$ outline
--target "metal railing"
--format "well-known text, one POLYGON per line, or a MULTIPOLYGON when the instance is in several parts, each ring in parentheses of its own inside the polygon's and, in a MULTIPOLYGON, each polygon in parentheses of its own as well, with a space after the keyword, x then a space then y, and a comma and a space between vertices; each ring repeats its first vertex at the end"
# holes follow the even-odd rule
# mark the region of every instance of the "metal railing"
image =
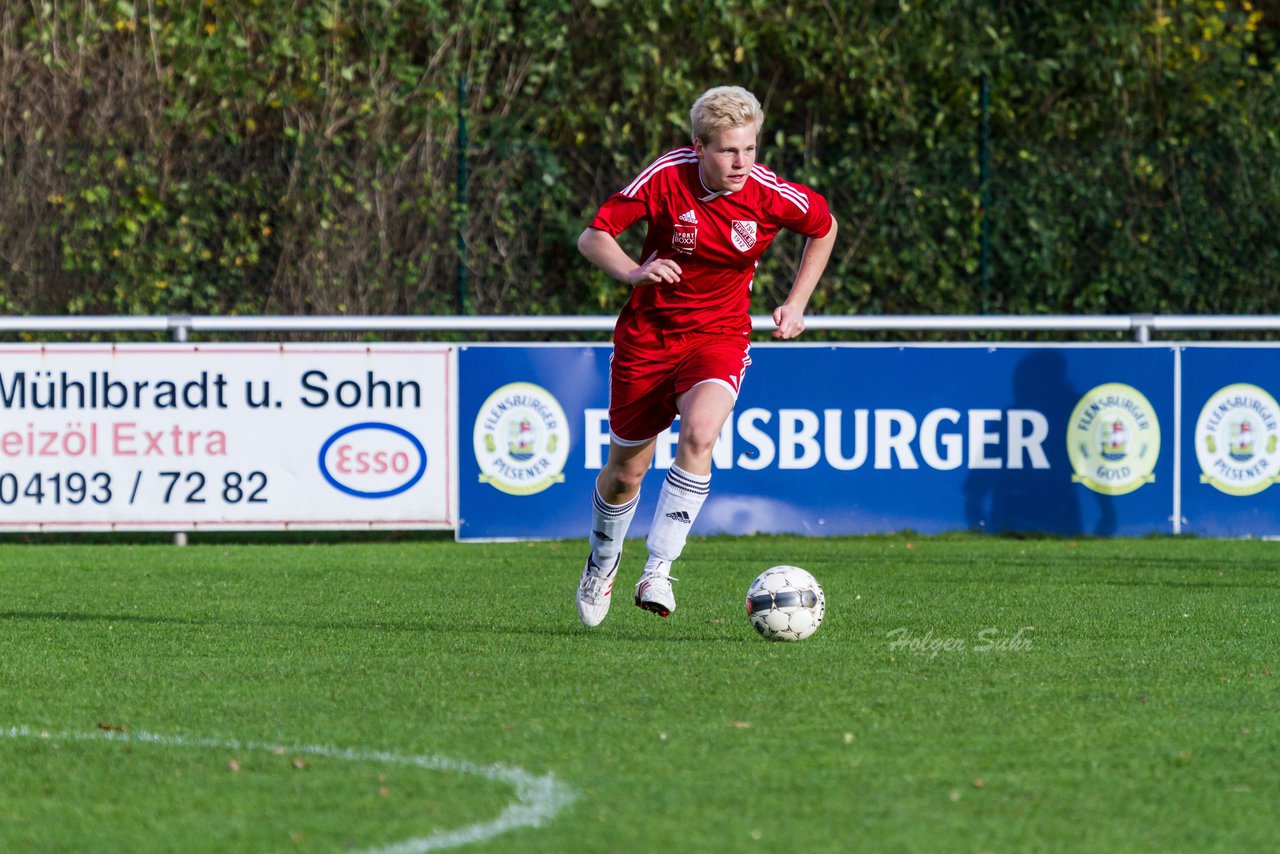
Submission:
MULTIPOLYGON (((0 333, 64 332, 146 332, 167 334, 172 340, 186 341, 191 333, 336 332, 609 332, 614 328, 615 316, 559 315, 503 316, 450 315, 446 316, 286 316, 282 315, 242 316, 164 315, 140 316, 103 315, 99 316, 0 316, 0 333)), ((1150 343, 1154 332, 1204 332, 1280 331, 1280 315, 929 315, 807 316, 806 329, 814 331, 877 332, 894 331, 927 331, 1126 332, 1138 343, 1150 343)), ((775 328, 771 316, 752 315, 753 330, 763 332, 775 328)))

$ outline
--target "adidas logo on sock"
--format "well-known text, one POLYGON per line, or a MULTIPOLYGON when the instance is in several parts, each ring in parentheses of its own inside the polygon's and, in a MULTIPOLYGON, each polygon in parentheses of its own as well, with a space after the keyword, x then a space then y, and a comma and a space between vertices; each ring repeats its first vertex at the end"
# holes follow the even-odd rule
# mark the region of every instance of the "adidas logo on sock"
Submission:
POLYGON ((666 514, 666 517, 685 524, 691 524, 691 519, 688 513, 684 511, 676 511, 666 514))
POLYGON ((593 530, 593 535, 603 542, 612 542, 614 539, 603 532, 599 530, 593 530))
POLYGON ((678 217, 679 221, 690 224, 697 225, 697 219, 694 210, 689 210, 678 217))

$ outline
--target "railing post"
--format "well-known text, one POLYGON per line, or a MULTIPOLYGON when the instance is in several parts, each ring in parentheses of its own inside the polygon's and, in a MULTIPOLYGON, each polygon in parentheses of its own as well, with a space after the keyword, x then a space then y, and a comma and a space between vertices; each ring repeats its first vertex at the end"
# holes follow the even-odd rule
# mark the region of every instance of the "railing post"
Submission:
MULTIPOLYGON (((184 344, 188 338, 188 330, 191 322, 189 316, 171 316, 168 321, 172 340, 184 344)), ((176 547, 185 547, 188 543, 188 536, 186 531, 174 532, 172 542, 176 547)))
POLYGON ((469 146, 467 123, 467 77, 460 74, 458 78, 458 88, 457 92, 458 148, 456 201, 455 219, 457 260, 457 306, 459 314, 468 314, 468 251, 467 247, 469 218, 467 185, 468 179, 468 166, 467 151, 469 146))
POLYGON ((1131 319, 1134 342, 1141 344, 1150 344, 1151 332, 1154 323, 1154 317, 1151 315, 1133 315, 1131 319))
POLYGON ((981 312, 985 313, 990 305, 990 221, 991 217, 989 193, 990 180, 990 87, 987 75, 983 74, 980 81, 980 104, 979 165, 980 229, 981 312))

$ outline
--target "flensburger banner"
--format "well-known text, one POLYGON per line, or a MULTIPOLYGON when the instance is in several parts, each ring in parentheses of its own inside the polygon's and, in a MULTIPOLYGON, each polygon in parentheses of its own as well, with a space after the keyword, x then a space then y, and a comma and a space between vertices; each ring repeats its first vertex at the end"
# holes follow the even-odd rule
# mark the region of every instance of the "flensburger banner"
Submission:
MULTIPOLYGON (((1176 347, 1124 345, 1042 347, 829 345, 756 344, 741 396, 714 450, 711 494, 697 522, 698 533, 789 532, 835 534, 915 530, 923 533, 961 530, 1054 532, 1063 534, 1136 535, 1172 530, 1174 501, 1176 347)), ((459 348, 461 447, 472 449, 460 457, 461 539, 586 537, 591 491, 608 449, 608 346, 531 347, 494 345, 459 348)), ((631 536, 645 535, 661 480, 655 476, 646 481, 631 536)), ((659 439, 654 467, 671 466, 679 424, 659 439)))
POLYGON ((72 531, 327 528, 455 528, 457 518, 454 435, 456 388, 452 348, 402 345, 163 345, 2 345, 0 355, 0 530, 72 531))
POLYGON ((1280 416, 1280 348, 1225 344, 1188 347, 1182 354, 1182 401, 1185 425, 1182 438, 1183 486, 1181 497, 1182 530, 1206 536, 1274 535, 1280 532, 1280 416))

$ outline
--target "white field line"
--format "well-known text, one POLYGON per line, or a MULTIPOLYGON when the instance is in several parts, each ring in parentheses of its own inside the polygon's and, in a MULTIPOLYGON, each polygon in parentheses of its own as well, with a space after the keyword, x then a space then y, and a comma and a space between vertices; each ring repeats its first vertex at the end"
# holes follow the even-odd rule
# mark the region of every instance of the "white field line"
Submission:
POLYGON ((514 788, 516 799, 495 819, 367 850, 368 854, 410 854, 447 849, 485 841, 518 828, 543 826, 575 800, 576 794, 552 775, 535 776, 518 767, 499 764, 483 765, 431 755, 405 755, 383 751, 315 745, 290 745, 216 738, 169 736, 140 731, 124 732, 111 730, 80 732, 52 732, 20 725, 0 730, 0 738, 35 738, 52 741, 108 741, 174 747, 216 749, 240 752, 273 752, 317 756, 338 760, 410 766, 429 771, 459 773, 507 784, 514 788))

